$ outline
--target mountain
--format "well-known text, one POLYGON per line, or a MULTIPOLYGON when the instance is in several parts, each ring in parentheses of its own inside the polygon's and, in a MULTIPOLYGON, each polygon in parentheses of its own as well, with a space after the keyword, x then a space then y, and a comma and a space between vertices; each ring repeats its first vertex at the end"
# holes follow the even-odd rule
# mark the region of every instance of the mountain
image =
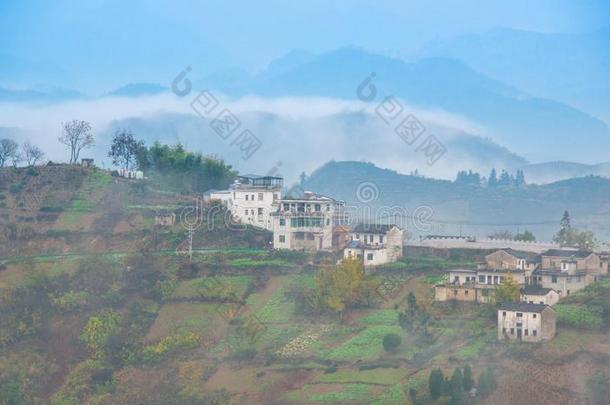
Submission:
POLYGON ((544 33, 504 28, 497 28, 482 33, 465 35, 437 40, 428 44, 411 56, 415 58, 438 57, 448 57, 460 59, 480 72, 537 95, 562 101, 582 109, 609 121, 610 115, 610 29, 596 31, 585 33, 544 33))
POLYGON ((591 176, 592 175, 610 178, 610 162, 589 165, 585 164, 570 162, 547 162, 543 163, 531 164, 522 167, 528 181, 538 183, 545 183, 577 177, 591 176))
POLYGON ((370 163, 348 161, 342 162, 331 161, 327 163, 312 173, 301 186, 304 190, 311 190, 343 200, 351 207, 352 215, 363 216, 367 213, 365 206, 369 207, 368 220, 390 222, 399 220, 412 234, 456 234, 485 235, 505 229, 514 233, 527 229, 531 231, 541 240, 549 240, 557 231, 560 219, 565 209, 570 212, 574 226, 592 230, 602 238, 610 238, 610 179, 591 176, 566 180, 544 185, 532 185, 516 188, 499 188, 491 189, 460 184, 454 182, 398 173, 392 170, 382 169, 370 163), (430 216, 423 226, 417 216, 427 212, 430 216), (366 197, 367 205, 361 204, 362 196, 366 197))
MULTIPOLYGON (((604 122, 584 112, 565 104, 548 99, 528 95, 516 88, 474 70, 466 64, 456 59, 437 57, 418 60, 412 63, 354 48, 343 48, 319 55, 313 59, 301 57, 285 57, 288 61, 272 63, 269 69, 254 77, 249 85, 236 90, 239 95, 254 94, 267 97, 290 97, 307 96, 355 99, 358 86, 374 71, 375 75, 373 83, 378 93, 374 103, 380 103, 386 96, 394 95, 417 107, 429 109, 438 109, 465 117, 483 126, 483 135, 490 136, 499 143, 509 145, 516 152, 538 161, 562 157, 567 160, 574 156, 595 160, 603 160, 606 154, 601 150, 610 148, 610 139, 608 127, 604 122), (571 141, 576 134, 583 134, 589 142, 600 145, 600 149, 591 150, 588 143, 575 143, 571 141)), ((235 94, 234 85, 229 88, 235 94)))

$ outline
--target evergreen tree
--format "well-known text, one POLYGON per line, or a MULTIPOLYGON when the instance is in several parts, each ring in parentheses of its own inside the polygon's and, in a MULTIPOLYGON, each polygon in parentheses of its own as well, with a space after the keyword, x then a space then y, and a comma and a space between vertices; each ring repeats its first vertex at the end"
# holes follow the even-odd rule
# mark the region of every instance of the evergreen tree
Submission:
POLYGON ((507 187, 511 185, 511 178, 509 174, 509 173, 504 170, 502 170, 500 177, 498 181, 498 185, 505 187, 507 187))
POLYGON ((461 370, 456 367, 450 381, 451 390, 450 395, 453 401, 451 402, 458 402, 462 396, 463 386, 463 376, 461 370))
POLYGON ((473 385, 472 377, 472 373, 470 365, 467 364, 464 368, 463 371, 463 387, 464 391, 470 391, 473 385))
POLYGON ((442 370, 438 369, 435 369, 431 371, 429 378, 429 386, 430 396, 434 399, 438 399, 443 393, 445 379, 442 370))
POLYGON ((492 369, 488 367, 485 371, 483 371, 479 377, 478 392, 483 398, 491 394, 496 388, 496 380, 495 375, 492 369))
POLYGON ((489 177, 487 181, 487 187, 490 188, 495 188, 498 184, 497 176, 495 168, 492 168, 489 177))
POLYGON ((518 169, 516 173, 515 183, 514 181, 514 183, 516 187, 520 187, 526 184, 525 183, 524 173, 522 169, 518 169))

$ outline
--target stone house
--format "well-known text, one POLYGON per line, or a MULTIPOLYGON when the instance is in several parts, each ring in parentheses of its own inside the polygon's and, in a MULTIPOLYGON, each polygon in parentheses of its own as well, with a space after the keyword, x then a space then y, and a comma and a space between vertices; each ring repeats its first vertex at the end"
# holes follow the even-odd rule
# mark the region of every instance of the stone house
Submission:
POLYGON ((501 269, 480 269, 476 270, 468 269, 453 269, 448 271, 448 281, 444 284, 435 285, 435 301, 445 301, 452 300, 485 303, 489 303, 494 302, 496 287, 504 281, 506 277, 512 277, 520 285, 525 285, 525 273, 523 270, 501 269))
POLYGON ((155 215, 155 224, 156 226, 160 226, 169 227, 174 225, 175 223, 176 216, 174 212, 157 212, 155 215))
POLYGON ((497 332, 498 340, 514 340, 526 342, 537 342, 550 340, 555 336, 556 330, 556 316, 555 312, 550 306, 542 304, 534 304, 522 302, 504 303, 499 308, 497 314, 497 332))
POLYGON ((81 166, 87 168, 95 167, 94 163, 94 159, 90 158, 82 158, 81 161, 81 166))
POLYGON ((575 264, 575 269, 579 271, 585 271, 589 274, 600 275, 604 275, 608 274, 608 258, 588 250, 551 249, 541 253, 541 268, 546 269, 556 269, 567 270, 571 263, 575 264))
POLYGON ((540 266, 541 262, 541 258, 538 254, 531 252, 520 251, 509 248, 496 251, 490 254, 485 257, 486 263, 486 267, 498 269, 517 269, 531 272, 540 266))

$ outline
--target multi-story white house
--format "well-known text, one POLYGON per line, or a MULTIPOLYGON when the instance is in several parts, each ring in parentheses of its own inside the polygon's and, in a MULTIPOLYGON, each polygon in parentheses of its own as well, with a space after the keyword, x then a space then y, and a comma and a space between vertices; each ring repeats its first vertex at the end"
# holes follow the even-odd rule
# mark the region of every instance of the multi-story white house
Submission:
POLYGON ((221 201, 228 209, 235 220, 241 223, 247 224, 270 230, 272 230, 271 214, 277 210, 278 203, 281 198, 283 183, 282 177, 251 175, 243 175, 238 177, 234 184, 227 190, 211 190, 204 194, 204 200, 208 201, 213 200, 221 201))
POLYGON ((403 249, 404 231, 399 227, 395 225, 377 224, 359 224, 354 227, 350 234, 350 241, 344 251, 344 258, 355 258, 362 261, 365 266, 374 266, 394 262, 402 257, 403 249))
POLYGON ((536 304, 521 302, 503 303, 498 310, 497 321, 498 330, 497 331, 499 340, 515 340, 527 342, 536 342, 550 340, 555 336, 556 328, 556 316, 555 312, 550 306, 542 304, 536 304))
POLYGON ((273 232, 273 247, 277 249, 314 250, 333 250, 333 232, 336 226, 346 223, 345 204, 332 198, 306 191, 303 196, 286 198, 279 200, 276 211, 271 214, 271 228, 273 232))

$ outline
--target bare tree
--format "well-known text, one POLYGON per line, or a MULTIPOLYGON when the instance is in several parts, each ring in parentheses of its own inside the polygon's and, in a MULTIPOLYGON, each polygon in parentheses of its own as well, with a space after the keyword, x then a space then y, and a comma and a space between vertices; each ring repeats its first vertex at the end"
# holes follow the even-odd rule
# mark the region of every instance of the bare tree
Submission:
POLYGON ((31 144, 27 140, 22 146, 23 153, 23 157, 26 162, 28 166, 35 166, 37 161, 44 159, 44 153, 41 149, 36 146, 31 144))
POLYGON ((10 139, 0 139, 0 168, 4 166, 7 162, 12 161, 18 157, 18 149, 19 145, 14 141, 10 139))
POLYGON ((78 120, 74 120, 63 124, 63 135, 59 138, 59 142, 67 147, 70 151, 70 164, 75 164, 78 160, 79 155, 81 150, 90 147, 94 145, 94 139, 91 130, 91 125, 89 122, 78 120))

